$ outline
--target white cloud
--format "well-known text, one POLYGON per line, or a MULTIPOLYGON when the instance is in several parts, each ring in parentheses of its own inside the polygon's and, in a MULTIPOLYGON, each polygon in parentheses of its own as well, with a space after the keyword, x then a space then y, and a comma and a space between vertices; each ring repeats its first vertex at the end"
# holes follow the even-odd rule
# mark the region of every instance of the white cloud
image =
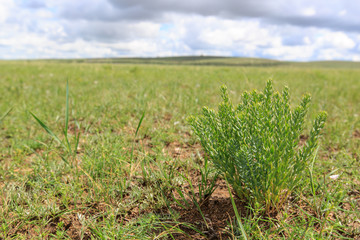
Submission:
POLYGON ((350 60, 360 62, 360 54, 359 55, 355 55, 351 57, 353 58, 350 60))
POLYGON ((344 16, 348 13, 347 12, 345 9, 339 12, 339 16, 344 16))
POLYGON ((316 10, 314 8, 310 7, 309 8, 305 8, 302 12, 302 16, 303 15, 307 17, 315 16, 316 14, 316 10))
POLYGON ((2 0, 1 4, 0 5, 0 24, 3 24, 4 22, 8 17, 11 12, 11 10, 10 10, 13 6, 13 2, 10 0, 2 0))
POLYGON ((342 55, 341 51, 339 51, 335 49, 321 49, 318 54, 319 58, 326 60, 332 60, 341 59, 342 55))
POLYGON ((264 53, 269 56, 272 56, 278 59, 287 60, 292 60, 305 61, 309 59, 313 56, 314 52, 314 47, 312 46, 306 45, 302 46, 283 46, 271 47, 265 50, 264 53))
POLYGON ((327 30, 323 30, 318 33, 320 36, 316 38, 316 39, 315 43, 317 47, 322 48, 332 48, 335 52, 338 48, 338 50, 347 49, 351 49, 355 47, 356 45, 354 41, 349 36, 342 32, 331 32, 327 30))
POLYGON ((306 35, 303 39, 304 43, 308 45, 311 44, 311 41, 309 37, 307 36, 306 35))

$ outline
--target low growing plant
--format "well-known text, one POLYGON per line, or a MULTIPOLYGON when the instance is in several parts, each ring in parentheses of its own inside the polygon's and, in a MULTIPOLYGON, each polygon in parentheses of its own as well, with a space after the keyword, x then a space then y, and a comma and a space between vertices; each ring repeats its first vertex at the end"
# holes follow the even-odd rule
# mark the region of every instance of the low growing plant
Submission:
POLYGON ((326 112, 320 112, 315 118, 307 143, 300 148, 299 144, 300 136, 303 130, 305 116, 308 110, 310 101, 310 95, 304 95, 299 105, 294 109, 290 109, 288 88, 285 87, 282 93, 274 92, 270 79, 263 92, 254 91, 243 93, 241 102, 235 108, 230 100, 225 86, 221 87, 222 99, 217 112, 204 106, 202 115, 198 117, 190 117, 189 121, 194 132, 200 140, 202 146, 217 168, 232 186, 236 194, 241 198, 246 200, 257 209, 261 209, 268 213, 279 209, 296 187, 304 182, 310 160, 317 145, 320 132, 324 126, 327 116, 326 112))

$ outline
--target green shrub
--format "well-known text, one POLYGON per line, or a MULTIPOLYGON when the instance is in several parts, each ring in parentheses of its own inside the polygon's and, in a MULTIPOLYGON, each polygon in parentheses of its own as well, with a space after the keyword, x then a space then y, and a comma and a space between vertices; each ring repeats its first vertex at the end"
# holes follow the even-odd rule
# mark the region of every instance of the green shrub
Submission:
POLYGON ((236 108, 231 104, 225 85, 221 89, 223 102, 218 106, 218 113, 204 106, 202 115, 198 117, 190 117, 189 121, 194 132, 199 138, 206 153, 212 160, 216 168, 221 171, 239 197, 248 201, 251 205, 268 213, 279 210, 281 206, 298 185, 303 183, 309 161, 316 147, 320 131, 324 126, 327 115, 324 111, 319 113, 315 119, 312 129, 305 145, 299 146, 300 135, 303 130, 305 116, 311 99, 309 95, 303 96, 301 103, 294 109, 290 109, 288 88, 285 87, 281 94, 273 91, 272 83, 269 79, 263 92, 252 91, 243 93, 241 102, 236 108))

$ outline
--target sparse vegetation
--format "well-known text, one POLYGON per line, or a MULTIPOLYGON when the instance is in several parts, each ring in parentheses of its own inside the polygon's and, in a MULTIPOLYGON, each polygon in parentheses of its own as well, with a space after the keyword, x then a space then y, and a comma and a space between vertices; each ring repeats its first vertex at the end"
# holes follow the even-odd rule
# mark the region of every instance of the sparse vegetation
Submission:
POLYGON ((360 161, 360 86, 359 82, 360 72, 357 68, 331 67, 326 68, 293 64, 273 65, 269 67, 240 67, 225 66, 233 60, 217 58, 202 60, 224 62, 215 66, 195 66, 123 64, 97 64, 56 61, 48 63, 40 61, 0 61, 0 239, 230 239, 330 239, 355 239, 360 237, 360 161), (329 115, 321 137, 321 143, 306 165, 304 183, 298 186, 281 204, 281 210, 262 214, 254 204, 243 203, 249 193, 231 195, 237 188, 228 186, 223 175, 219 175, 212 161, 203 150, 186 119, 191 115, 197 115, 203 106, 216 107, 219 101, 218 89, 221 84, 228 85, 228 102, 242 102, 241 92, 262 88, 269 77, 273 78, 274 89, 288 84, 292 96, 289 108, 294 109, 301 104, 303 94, 310 92, 312 99, 299 142, 299 149, 306 149, 306 142, 311 143, 312 119, 316 119, 319 111, 324 109, 329 115), (68 96, 66 83, 69 78, 68 96))

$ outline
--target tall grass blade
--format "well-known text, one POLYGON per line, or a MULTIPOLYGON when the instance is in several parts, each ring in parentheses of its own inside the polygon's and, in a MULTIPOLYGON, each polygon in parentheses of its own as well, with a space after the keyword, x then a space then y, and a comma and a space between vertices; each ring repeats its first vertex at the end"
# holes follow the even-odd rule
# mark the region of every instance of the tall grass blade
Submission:
POLYGON ((65 118, 65 136, 67 136, 68 129, 69 113, 69 91, 68 82, 67 80, 66 91, 66 103, 65 118))
MULTIPOLYGON (((66 89, 66 101, 65 118, 65 125, 64 134, 67 146, 69 153, 72 153, 71 145, 69 140, 68 137, 68 132, 69 114, 69 87, 68 82, 67 80, 66 89)), ((76 151, 76 150, 77 149, 73 150, 76 151)))
POLYGON ((189 183, 190 189, 191 198, 193 202, 204 221, 204 224, 205 222, 207 228, 209 228, 209 226, 203 213, 197 200, 196 201, 196 197, 193 185, 190 178, 188 177, 184 177, 185 180, 189 183))
POLYGON ((186 206, 185 206, 182 204, 181 204, 179 200, 173 195, 173 198, 179 206, 185 209, 190 207, 190 205, 188 201, 182 192, 177 186, 175 189, 175 190, 179 195, 184 202, 186 206))
POLYGON ((315 151, 313 158, 309 167, 310 182, 311 186, 312 193, 315 198, 316 196, 314 183, 313 176, 313 170, 314 164, 317 154, 319 147, 317 147, 317 149, 315 151))
POLYGON ((2 114, 4 115, 0 117, 0 124, 4 118, 11 112, 13 108, 11 108, 4 113, 6 114, 2 114))
POLYGON ((68 165, 70 165, 68 161, 61 155, 60 154, 61 159, 68 165))
POLYGON ((75 141, 74 154, 76 153, 79 145, 80 136, 81 132, 80 132, 76 135, 75 133, 75 141))
POLYGON ((64 146, 62 141, 57 137, 57 135, 52 132, 47 125, 40 120, 37 116, 30 111, 30 113, 34 118, 47 133, 55 140, 60 144, 64 146))
POLYGON ((139 121, 135 135, 135 138, 137 136, 138 132, 143 120, 145 115, 145 111, 144 111, 139 121))
POLYGON ((145 115, 145 111, 144 111, 139 121, 134 137, 134 140, 132 146, 131 157, 131 161, 133 161, 134 145, 137 135, 143 120, 145 115))
POLYGON ((228 189, 231 200, 232 205, 235 213, 237 223, 240 228, 240 230, 244 240, 248 240, 247 235, 242 224, 240 215, 237 209, 235 202, 233 198, 229 184, 227 180, 226 181, 226 182, 228 189))

